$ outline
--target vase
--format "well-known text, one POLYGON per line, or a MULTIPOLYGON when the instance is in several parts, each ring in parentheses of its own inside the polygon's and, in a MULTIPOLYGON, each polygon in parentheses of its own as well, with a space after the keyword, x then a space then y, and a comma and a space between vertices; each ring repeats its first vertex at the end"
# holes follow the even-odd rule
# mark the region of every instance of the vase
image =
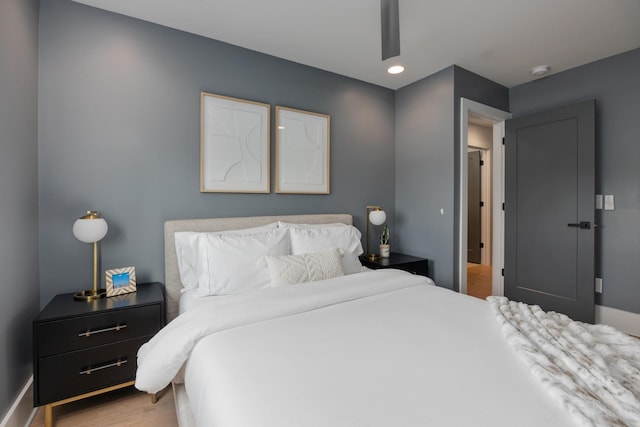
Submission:
POLYGON ((383 258, 389 258, 390 252, 390 246, 387 244, 381 244, 380 247, 380 256, 383 258))

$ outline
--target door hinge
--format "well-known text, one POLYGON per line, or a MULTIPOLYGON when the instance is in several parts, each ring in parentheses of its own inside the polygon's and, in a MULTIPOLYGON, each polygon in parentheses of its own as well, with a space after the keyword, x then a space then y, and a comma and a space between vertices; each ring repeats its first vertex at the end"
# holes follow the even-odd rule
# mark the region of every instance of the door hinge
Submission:
POLYGON ((484 162, 485 163, 483 160, 480 160, 480 166, 484 166, 484 162))
POLYGON ((505 145, 505 137, 502 137, 502 145, 505 145))
POLYGON ((504 277, 504 267, 503 269, 502 267, 501 272, 502 277, 504 277))
POLYGON ((483 249, 484 247, 484 243, 482 242, 480 242, 480 248, 483 249))
POLYGON ((505 205, 506 204, 502 203, 502 208, 503 212, 505 209, 505 205))
POLYGON ((480 207, 484 207, 484 202, 482 201, 480 201, 480 207))

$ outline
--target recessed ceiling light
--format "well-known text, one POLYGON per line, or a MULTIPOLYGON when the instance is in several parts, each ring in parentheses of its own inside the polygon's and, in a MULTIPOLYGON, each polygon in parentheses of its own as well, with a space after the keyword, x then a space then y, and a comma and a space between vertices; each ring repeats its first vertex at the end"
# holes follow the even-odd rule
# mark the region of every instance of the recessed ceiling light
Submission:
POLYGON ((550 67, 547 65, 539 65, 541 66, 537 66, 531 69, 532 74, 535 76, 541 76, 546 74, 550 71, 550 67))
POLYGON ((403 66, 399 65, 396 65, 389 67, 388 70, 387 70, 389 74, 398 74, 402 73, 405 69, 403 66))

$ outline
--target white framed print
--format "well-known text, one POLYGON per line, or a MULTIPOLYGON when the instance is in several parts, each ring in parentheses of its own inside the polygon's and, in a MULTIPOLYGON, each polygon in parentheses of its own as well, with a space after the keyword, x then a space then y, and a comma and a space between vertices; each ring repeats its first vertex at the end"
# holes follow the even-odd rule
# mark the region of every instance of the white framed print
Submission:
POLYGON ((316 194, 330 194, 330 115, 304 111, 285 107, 276 106, 276 193, 316 194))
POLYGON ((200 192, 270 193, 270 105, 262 103, 201 92, 201 133, 200 192))
POLYGON ((131 266, 131 267, 120 268, 108 270, 105 271, 106 287, 106 293, 107 297, 111 297, 128 293, 136 292, 136 282, 135 267, 131 266))

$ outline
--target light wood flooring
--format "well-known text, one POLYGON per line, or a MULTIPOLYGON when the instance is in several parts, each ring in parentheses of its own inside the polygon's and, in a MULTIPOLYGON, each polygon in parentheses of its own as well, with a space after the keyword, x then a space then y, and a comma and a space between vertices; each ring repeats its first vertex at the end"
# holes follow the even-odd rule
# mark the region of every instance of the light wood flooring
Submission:
POLYGON ((468 295, 484 299, 492 294, 492 267, 489 265, 485 265, 469 263, 467 265, 467 293, 468 295))
MULTIPOLYGON (((157 403, 152 405, 150 395, 137 391, 134 387, 130 387, 59 406, 54 409, 54 427, 109 427, 113 426, 124 427, 178 427, 176 416, 172 388, 168 388, 161 392, 157 403)), ((44 408, 39 408, 32 422, 29 427, 44 427, 44 408)))

